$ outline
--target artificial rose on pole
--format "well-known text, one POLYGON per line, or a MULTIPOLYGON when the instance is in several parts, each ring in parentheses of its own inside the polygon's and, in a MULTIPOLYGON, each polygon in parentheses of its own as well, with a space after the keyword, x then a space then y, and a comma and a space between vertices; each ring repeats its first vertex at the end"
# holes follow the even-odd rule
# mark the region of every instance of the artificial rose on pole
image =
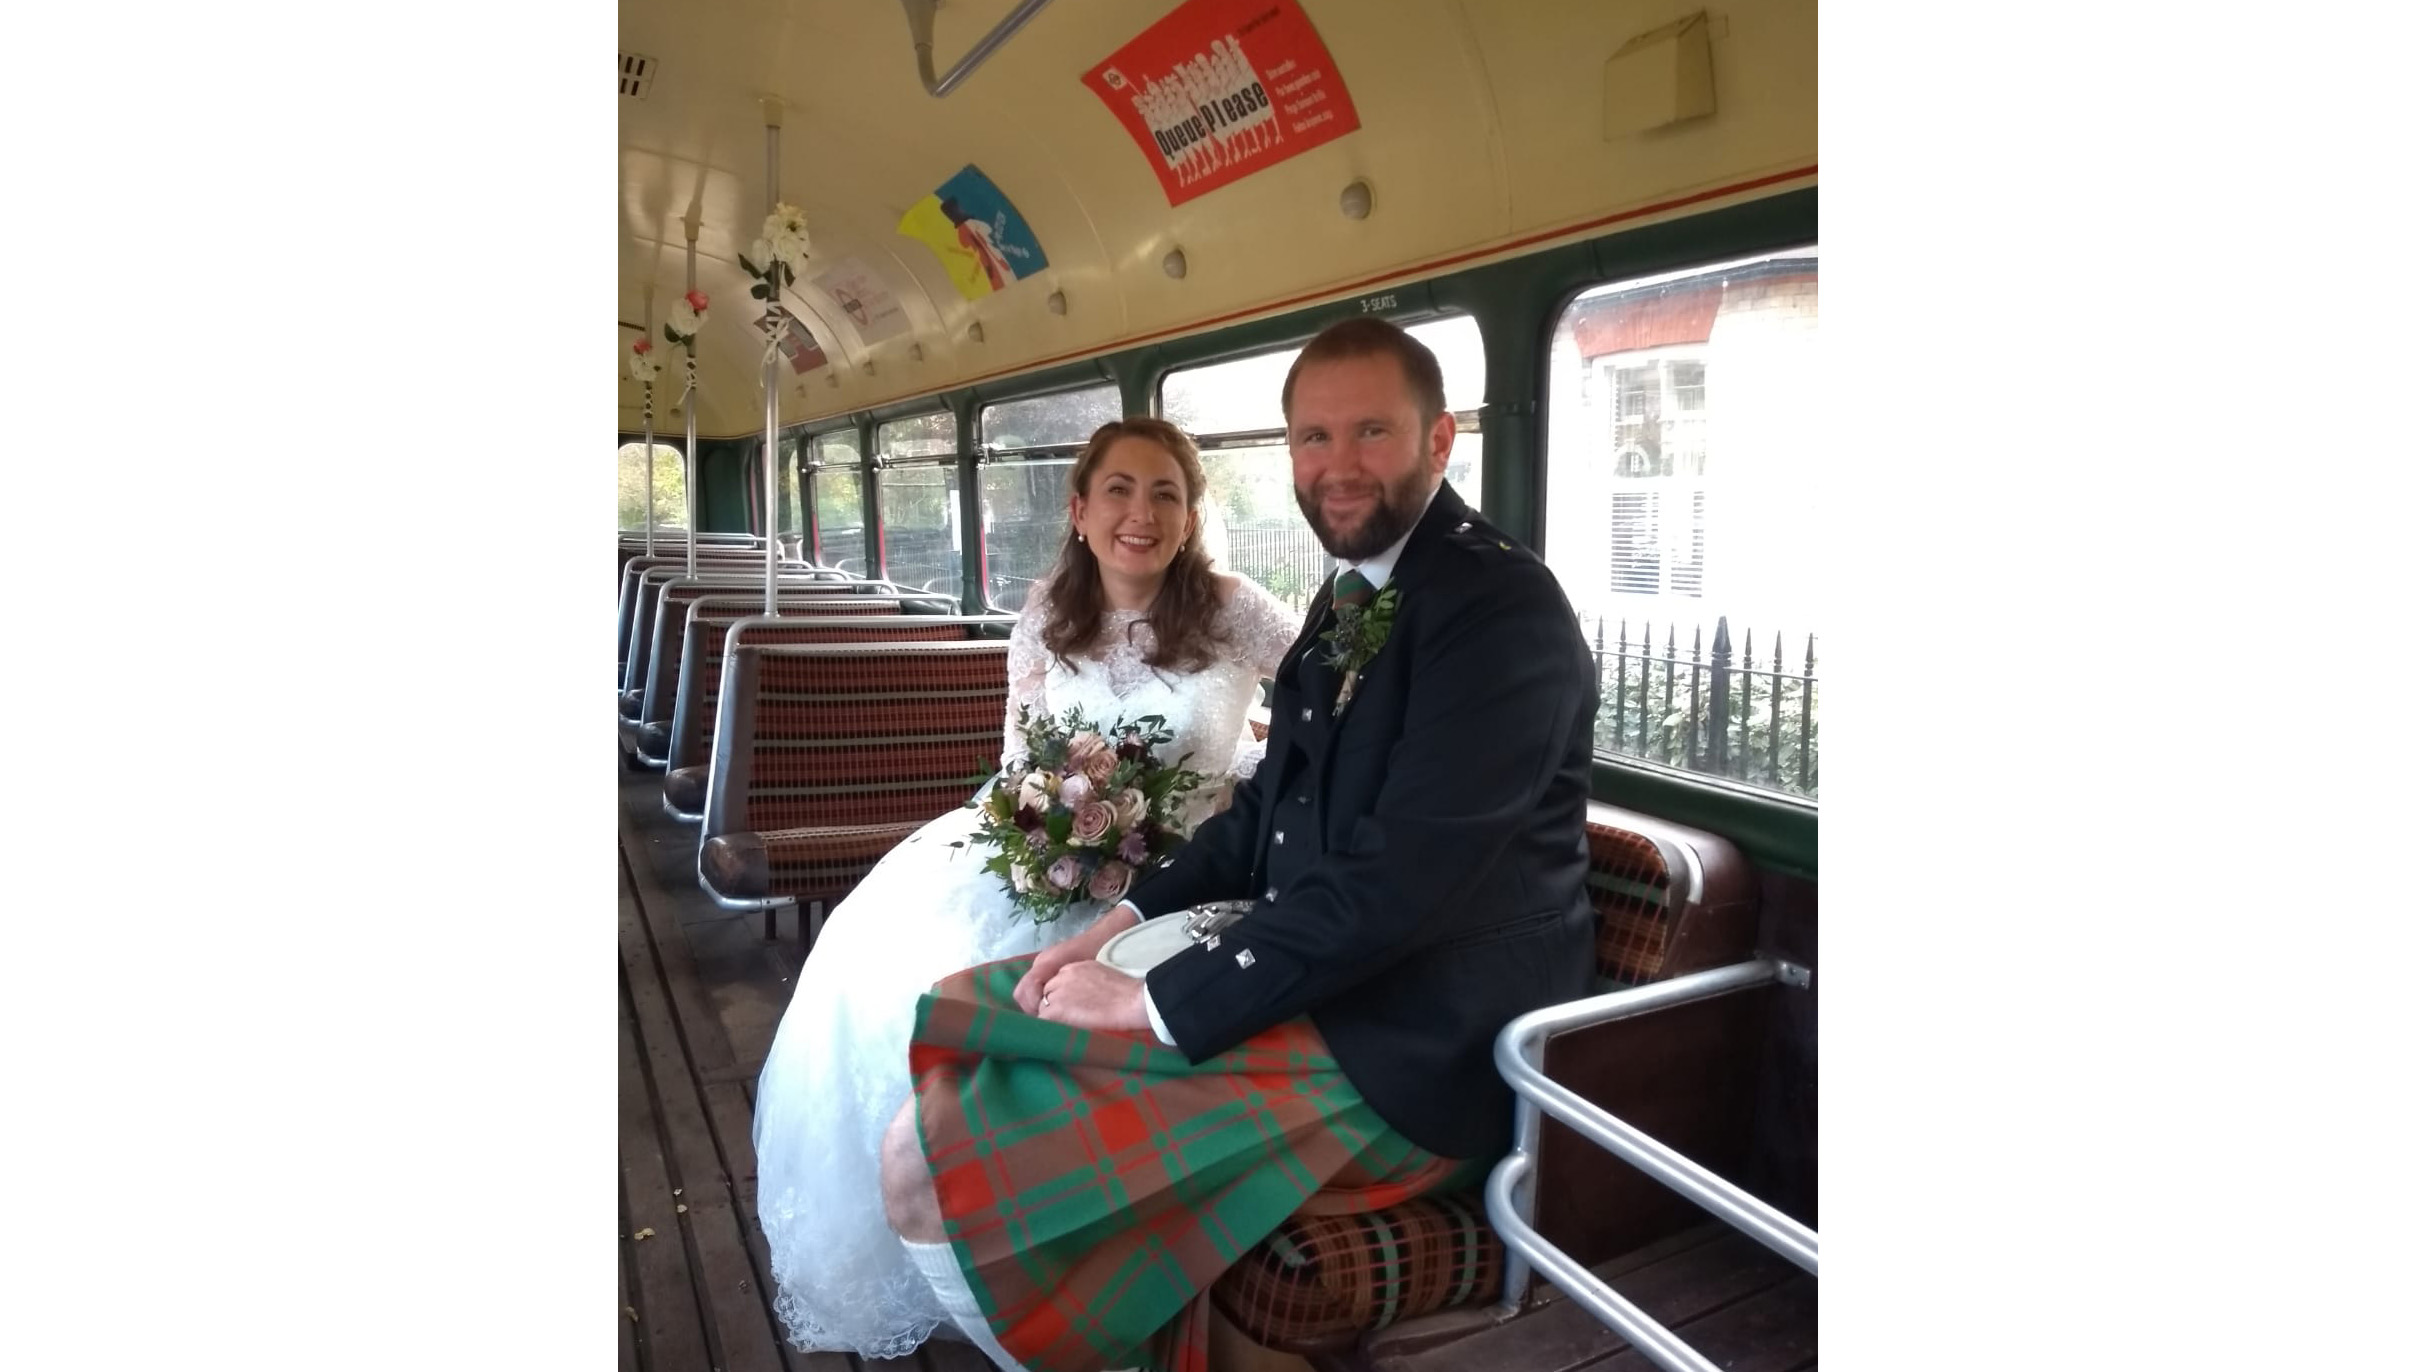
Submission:
POLYGON ((784 323, 779 309, 784 288, 809 267, 808 225, 802 210, 781 201, 765 219, 761 235, 738 260, 746 273, 754 278, 752 297, 765 302, 764 326, 767 336, 764 363, 776 354, 784 323))
POLYGON ((666 342, 683 347, 684 393, 689 393, 696 387, 696 362, 695 339, 707 315, 708 297, 700 290, 689 290, 671 305, 662 331, 666 342))

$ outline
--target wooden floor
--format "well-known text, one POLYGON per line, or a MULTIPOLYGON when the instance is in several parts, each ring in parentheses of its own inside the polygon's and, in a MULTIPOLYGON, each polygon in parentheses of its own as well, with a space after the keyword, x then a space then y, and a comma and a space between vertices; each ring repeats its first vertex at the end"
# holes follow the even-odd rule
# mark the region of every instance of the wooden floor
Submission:
POLYGON ((991 1372, 989 1361, 966 1344, 936 1339, 909 1357, 875 1362, 840 1353, 800 1353, 786 1345, 773 1316, 767 1248, 757 1220, 751 1128, 753 1088, 806 949, 788 917, 777 940, 764 940, 762 918, 721 911, 694 883, 695 831, 659 811, 659 774, 623 771, 620 785, 619 1016, 619 1368, 656 1372, 991 1372))
MULTIPOLYGON (((1595 1273, 1645 1313, 1663 1323, 1699 1353, 1726 1372, 1811 1372, 1816 1366, 1816 1279, 1738 1232, 1713 1223, 1663 1240, 1595 1268, 1595 1273)), ((1458 1343, 1407 1354, 1383 1347, 1371 1366, 1376 1372, 1656 1372, 1656 1365, 1570 1300, 1560 1298, 1458 1343)))

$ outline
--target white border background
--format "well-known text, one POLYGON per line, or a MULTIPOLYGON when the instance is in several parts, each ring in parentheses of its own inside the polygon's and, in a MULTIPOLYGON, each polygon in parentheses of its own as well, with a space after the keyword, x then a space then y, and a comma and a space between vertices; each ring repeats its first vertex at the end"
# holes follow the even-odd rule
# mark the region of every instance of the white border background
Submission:
MULTIPOLYGON (((27 19, 5 100, 17 274, 5 336, 16 442, 7 493, 20 573, 0 718, 16 722, 0 980, 17 1213, 0 1362, 40 1367, 173 1358, 256 1367, 611 1367, 615 773, 606 715, 605 536, 611 521, 614 120, 607 10, 442 2, 407 14, 279 5, 49 7, 27 19), (484 625, 438 607, 493 575, 436 556, 478 541, 530 610, 484 625), (45 597, 31 575, 71 569, 96 590, 45 597)), ((1821 43, 1825 338, 1837 393, 1888 418, 1819 425, 1843 542, 1834 790, 1823 823, 1823 1345, 1834 1368, 2380 1366, 2411 1346, 2430 1203, 2418 989, 2436 959, 2423 878, 2427 544, 2420 508, 2430 301, 2420 199, 2429 21, 2416 8, 2268 15, 2203 5, 1988 10, 1911 2, 1831 9, 1821 43)))

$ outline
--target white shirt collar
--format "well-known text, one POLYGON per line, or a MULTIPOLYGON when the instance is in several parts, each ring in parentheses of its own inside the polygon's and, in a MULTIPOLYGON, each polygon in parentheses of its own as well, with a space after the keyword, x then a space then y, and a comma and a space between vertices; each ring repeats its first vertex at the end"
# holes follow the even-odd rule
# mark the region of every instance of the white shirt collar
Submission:
POLYGON ((1359 563, 1348 564, 1339 559, 1337 563, 1338 575, 1349 568, 1359 571, 1374 589, 1382 589, 1387 585, 1402 552, 1418 525, 1418 520, 1415 525, 1380 553, 1359 563))

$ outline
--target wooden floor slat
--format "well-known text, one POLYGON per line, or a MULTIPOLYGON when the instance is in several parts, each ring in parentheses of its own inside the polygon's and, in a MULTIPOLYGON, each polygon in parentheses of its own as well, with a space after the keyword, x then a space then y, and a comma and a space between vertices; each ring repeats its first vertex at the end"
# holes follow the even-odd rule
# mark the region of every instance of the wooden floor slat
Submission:
POLYGON ((770 1305, 774 1294, 767 1243, 758 1223, 749 1078, 766 1053, 801 953, 764 947, 757 920, 718 909, 692 880, 692 835, 656 813, 656 779, 630 778, 622 789, 620 951, 622 987, 644 987, 633 1013, 649 1110, 667 1139, 670 1190, 683 1188, 685 1250, 716 1347, 718 1372, 862 1372, 867 1364, 842 1352, 803 1353, 788 1345, 770 1305))
POLYGON ((709 1352, 671 1193, 675 1188, 667 1169, 634 1022, 620 994, 620 1170, 623 1234, 636 1274, 636 1301, 644 1372, 689 1372, 709 1365, 709 1352))
MULTIPOLYGON (((1816 1360, 1816 1279, 1797 1271, 1794 1276, 1674 1330, 1686 1343, 1716 1365, 1731 1372, 1792 1372, 1816 1360)), ((1659 1372, 1657 1365, 1636 1350, 1624 1347, 1611 1357, 1594 1362, 1583 1372, 1659 1372)))
MULTIPOLYGON (((1713 1224, 1666 1239, 1601 1265, 1593 1272, 1653 1318, 1673 1329, 1694 1326, 1782 1283, 1799 1270, 1738 1232, 1713 1224)), ((1409 1354, 1389 1354, 1378 1359, 1379 1372, 1470 1372, 1471 1368, 1530 1369, 1534 1372, 1609 1372, 1611 1358, 1632 1350, 1587 1310, 1562 1298, 1511 1321, 1455 1342, 1409 1354)), ((1617 1372, 1639 1365, 1628 1363, 1613 1364, 1617 1372)), ((1801 1335, 1815 1338, 1806 1326, 1801 1335)))
POLYGON ((718 1155, 670 1005, 670 997, 651 952, 639 902, 621 901, 620 948, 649 1083, 669 1144, 673 1190, 682 1190, 680 1226, 695 1266, 715 1342, 713 1366, 724 1372, 781 1372, 781 1359, 761 1288, 744 1241, 734 1189, 718 1155))

